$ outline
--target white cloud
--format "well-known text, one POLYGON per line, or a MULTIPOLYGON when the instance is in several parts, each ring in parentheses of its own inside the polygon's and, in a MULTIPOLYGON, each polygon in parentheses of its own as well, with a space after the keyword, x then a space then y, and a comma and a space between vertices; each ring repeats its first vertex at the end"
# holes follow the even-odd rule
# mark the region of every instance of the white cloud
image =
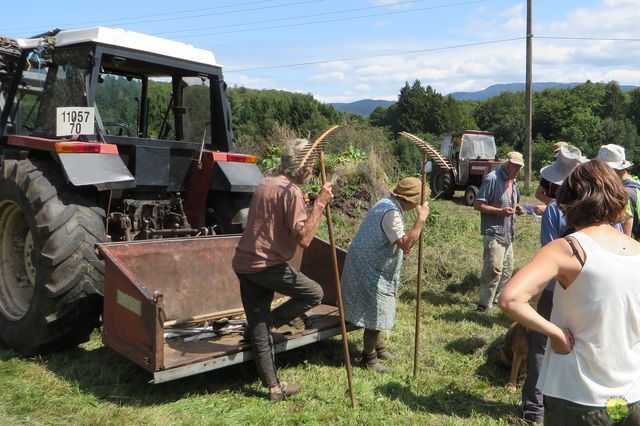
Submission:
POLYGON ((353 64, 350 63, 346 61, 332 61, 326 63, 318 64, 316 67, 320 69, 326 69, 338 71, 348 71, 353 69, 353 64))
POLYGON ((465 80, 458 84, 451 86, 449 93, 455 92, 474 91, 475 91, 478 86, 478 82, 475 80, 465 80))
POLYGON ((257 89, 273 87, 276 83, 272 80, 267 78, 257 77, 251 77, 246 75, 231 73, 225 75, 225 80, 230 87, 237 86, 253 88, 259 88, 257 89))
POLYGON ((608 7, 616 7, 622 5, 627 5, 638 6, 638 1, 636 0, 604 0, 603 3, 608 7))
POLYGON ((464 25, 454 26, 455 32, 451 35, 458 36, 463 36, 466 38, 481 39, 506 38, 518 36, 523 36, 526 32, 526 13, 522 2, 497 12, 495 10, 484 7, 478 8, 475 12, 468 15, 463 18, 464 25))
POLYGON ((346 75, 342 72, 336 71, 337 72, 333 72, 322 74, 318 74, 310 75, 306 78, 311 81, 323 81, 340 80, 344 80, 346 75))
POLYGON ((504 18, 508 20, 518 17, 523 16, 524 12, 524 7, 525 5, 523 1, 519 3, 514 5, 497 13, 497 16, 504 18))
POLYGON ((374 27, 379 28, 381 28, 386 27, 395 23, 395 21, 388 19, 387 20, 383 20, 377 21, 374 23, 374 27))
MULTIPOLYGON (((525 18, 524 1, 498 11, 492 10, 484 5, 466 16, 460 16, 456 25, 449 25, 450 33, 440 32, 435 35, 402 39, 386 36, 380 40, 371 35, 365 38, 346 38, 338 45, 324 44, 322 48, 328 58, 334 57, 351 58, 377 56, 355 60, 330 62, 296 70, 296 72, 310 74, 300 86, 323 102, 348 102, 367 97, 395 100, 404 84, 419 79, 425 87, 429 85, 442 94, 460 91, 480 90, 497 83, 525 82, 525 40, 430 51, 425 50, 478 41, 486 41, 525 36, 525 18), (383 56, 388 53, 416 51, 424 52, 383 56)), ((544 20, 545 13, 540 12, 540 22, 534 21, 533 58, 533 81, 579 82, 616 80, 622 84, 637 84, 640 79, 640 50, 637 42, 558 39, 542 38, 547 36, 609 38, 637 38, 637 24, 640 20, 640 0, 602 0, 597 6, 576 8, 572 11, 552 14, 553 20, 544 20)), ((374 4, 398 5, 398 1, 378 1, 374 4)))
POLYGON ((634 37, 637 33, 637 23, 640 16, 640 8, 637 0, 635 1, 619 1, 615 2, 611 1, 603 3, 605 7, 592 10, 581 8, 576 10, 568 16, 567 20, 559 21, 554 21, 548 24, 544 24, 540 25, 536 32, 547 35, 554 36, 573 36, 610 38, 625 37, 634 37), (606 3, 615 3, 610 6, 606 3))
POLYGON ((377 6, 393 6, 400 7, 404 1, 402 0, 373 0, 373 4, 377 6))

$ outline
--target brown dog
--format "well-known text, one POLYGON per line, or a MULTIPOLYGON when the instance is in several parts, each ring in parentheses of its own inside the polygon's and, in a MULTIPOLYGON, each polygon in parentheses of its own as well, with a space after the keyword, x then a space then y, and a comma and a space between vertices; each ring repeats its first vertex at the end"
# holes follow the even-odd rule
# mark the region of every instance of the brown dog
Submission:
POLYGON ((528 347, 529 333, 527 328, 514 321, 510 326, 505 336, 504 343, 499 349, 497 355, 498 359, 505 367, 511 371, 508 386, 509 390, 516 390, 518 374, 521 366, 526 367, 526 362, 528 351, 528 347))

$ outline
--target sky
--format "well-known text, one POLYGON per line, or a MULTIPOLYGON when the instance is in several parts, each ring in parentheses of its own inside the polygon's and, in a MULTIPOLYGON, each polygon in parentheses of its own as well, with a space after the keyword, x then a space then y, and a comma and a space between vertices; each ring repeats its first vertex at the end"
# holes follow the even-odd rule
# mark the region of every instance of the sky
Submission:
MULTIPOLYGON (((84 3, 60 0, 55 2, 38 2, 37 6, 24 7, 20 2, 6 2, 0 34, 15 38, 26 37, 55 28, 70 29, 104 26, 126 29, 175 40, 213 51, 229 86, 284 90, 312 95, 321 102, 351 102, 362 99, 396 100, 404 83, 419 80, 444 95, 461 91, 479 91, 493 84, 525 82, 527 0, 215 0, 204 2, 158 0, 154 1, 111 0, 90 6, 84 3)), ((640 0, 531 0, 533 12, 533 82, 607 82, 614 80, 621 84, 640 85, 640 0)))

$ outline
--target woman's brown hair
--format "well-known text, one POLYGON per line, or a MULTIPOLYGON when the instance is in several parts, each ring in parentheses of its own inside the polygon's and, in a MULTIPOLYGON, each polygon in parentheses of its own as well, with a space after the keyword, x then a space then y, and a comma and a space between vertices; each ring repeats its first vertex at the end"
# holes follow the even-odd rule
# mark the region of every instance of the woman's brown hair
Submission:
POLYGON ((557 194, 557 204, 566 216, 567 228, 580 228, 600 222, 607 222, 611 224, 619 223, 626 220, 626 208, 628 200, 628 194, 620 179, 612 169, 605 163, 599 160, 592 160, 578 166, 564 181, 557 194))

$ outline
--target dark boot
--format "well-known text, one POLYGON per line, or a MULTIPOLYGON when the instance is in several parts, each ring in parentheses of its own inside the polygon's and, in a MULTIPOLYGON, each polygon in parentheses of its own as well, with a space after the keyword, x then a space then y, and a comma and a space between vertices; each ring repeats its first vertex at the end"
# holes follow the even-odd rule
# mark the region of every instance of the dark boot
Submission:
POLYGON ((388 361, 393 362, 391 361, 396 361, 398 358, 383 347, 384 348, 376 348, 376 352, 378 360, 388 361))
POLYGON ((278 326, 274 326, 272 330, 273 333, 286 334, 296 334, 301 333, 305 331, 305 323, 303 317, 296 317, 291 321, 287 323, 278 326))
POLYGON ((381 337, 381 332, 378 330, 364 329, 363 338, 363 343, 364 347, 360 364, 361 368, 368 368, 380 373, 384 373, 388 372, 387 368, 379 362, 377 355, 376 348, 381 337))
POLYGON ((269 391, 268 399, 273 402, 277 402, 281 401, 287 397, 293 395, 297 394, 301 389, 301 385, 295 383, 289 384, 286 382, 280 382, 278 387, 273 389, 269 391))
POLYGON ((388 369, 380 363, 378 359, 375 351, 368 354, 363 351, 362 356, 360 363, 360 367, 364 369, 370 369, 379 373, 387 373, 388 369))
POLYGON ((394 361, 398 358, 390 352, 385 348, 383 333, 379 333, 376 343, 375 349, 377 356, 378 360, 389 361, 394 361))

